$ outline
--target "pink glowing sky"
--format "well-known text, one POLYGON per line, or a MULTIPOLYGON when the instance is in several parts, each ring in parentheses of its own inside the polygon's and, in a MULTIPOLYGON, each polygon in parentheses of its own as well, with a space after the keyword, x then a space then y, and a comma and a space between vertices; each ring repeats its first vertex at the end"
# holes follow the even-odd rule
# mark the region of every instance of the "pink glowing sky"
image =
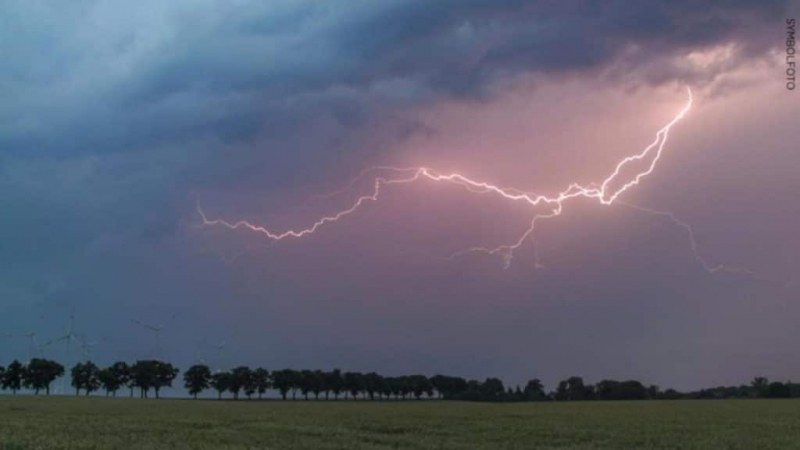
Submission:
MULTIPOLYGON (((524 245, 512 267, 504 271, 501 258, 472 254, 450 262, 438 259, 466 246, 506 243, 526 228, 531 212, 521 205, 429 182, 388 187, 378 201, 300 241, 273 243, 256 233, 237 232, 238 246, 229 242, 215 250, 224 257, 237 256, 225 268, 255 288, 265 276, 288 281, 303 294, 281 303, 292 330, 323 330, 324 339, 302 343, 307 347, 356 348, 375 359, 385 344, 436 366, 436 355, 458 349, 451 371, 489 366, 480 376, 511 366, 524 368, 521 372, 546 372, 549 360, 565 365, 555 373, 562 376, 591 366, 597 375, 623 377, 632 372, 664 384, 674 380, 688 387, 699 377, 723 384, 757 371, 792 374, 798 367, 790 357, 797 287, 791 283, 798 272, 800 248, 793 236, 800 212, 792 198, 800 185, 797 180, 798 161, 792 138, 791 116, 797 103, 773 77, 777 62, 770 58, 755 66, 743 67, 696 87, 696 105, 688 117, 675 128, 656 171, 621 200, 674 213, 693 227, 701 256, 712 263, 746 267, 758 275, 707 274, 693 258, 686 232, 668 221, 619 206, 601 207, 589 200, 577 200, 562 217, 542 223, 534 245, 524 245), (380 345, 364 345, 361 337, 378 335, 380 345), (731 357, 753 360, 744 368, 731 363, 731 357), (726 375, 710 376, 723 366, 726 375)), ((489 99, 443 102, 413 111, 422 131, 389 147, 390 163, 405 167, 422 165, 536 192, 553 193, 573 181, 584 183, 601 180, 622 157, 639 152, 686 101, 681 82, 626 90, 619 80, 556 79, 544 77, 508 85, 489 99)), ((369 177, 332 198, 315 199, 279 218, 270 214, 286 207, 280 197, 302 198, 292 190, 265 199, 256 191, 250 208, 226 213, 279 229, 304 226, 320 216, 349 206, 357 196, 372 191, 369 177)), ((270 308, 255 301, 252 311, 266 315, 270 308)), ((337 187, 336 183, 310 187, 306 193, 337 187)), ((205 230, 213 241, 229 231, 205 230)))

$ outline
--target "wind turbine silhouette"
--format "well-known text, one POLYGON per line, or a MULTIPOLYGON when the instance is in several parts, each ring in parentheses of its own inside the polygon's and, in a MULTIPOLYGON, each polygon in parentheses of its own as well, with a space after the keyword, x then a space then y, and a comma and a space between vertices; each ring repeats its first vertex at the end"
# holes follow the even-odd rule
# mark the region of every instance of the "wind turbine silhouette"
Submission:
POLYGON ((156 359, 160 359, 163 357, 162 352, 161 341, 160 337, 161 333, 168 324, 175 319, 178 313, 172 314, 168 320, 160 324, 149 324, 133 318, 133 322, 144 329, 154 333, 155 343, 155 355, 156 359))
MULTIPOLYGON (((64 330, 64 334, 60 336, 47 341, 41 348, 46 348, 52 345, 63 342, 65 346, 65 361, 62 362, 66 365, 70 365, 74 362, 71 357, 71 343, 76 345, 83 357, 88 359, 90 355, 85 342, 85 336, 75 333, 74 322, 75 324, 75 310, 73 306, 70 310, 68 322, 64 330)), ((69 386, 67 381, 67 377, 62 377, 62 379, 53 386, 53 393, 58 394, 69 391, 69 386)))
POLYGON ((80 347, 81 351, 83 355, 87 360, 91 358, 92 354, 92 348, 96 346, 98 343, 107 341, 107 338, 101 337, 100 341, 88 341, 85 336, 79 337, 80 347))
POLYGON ((211 369, 218 370, 222 370, 225 362, 224 359, 224 354, 230 343, 234 339, 235 335, 232 335, 224 339, 223 339, 216 343, 212 343, 205 337, 195 342, 195 362, 199 364, 212 365, 216 365, 211 369), (210 349, 211 356, 210 361, 207 361, 203 354, 207 357, 210 355, 200 349, 203 347, 210 349))
MULTIPOLYGON (((218 365, 224 365, 224 354, 230 343, 235 337, 235 335, 232 335, 227 338, 220 341, 216 344, 211 345, 216 351, 216 356, 215 358, 218 365)), ((222 367, 218 367, 219 371, 223 369, 222 367)))
POLYGON ((70 342, 75 343, 83 353, 85 349, 84 339, 79 335, 74 332, 74 309, 72 309, 69 316, 69 321, 65 331, 64 335, 51 340, 45 343, 45 347, 55 343, 64 342, 66 349, 66 355, 69 359, 70 349, 70 342))

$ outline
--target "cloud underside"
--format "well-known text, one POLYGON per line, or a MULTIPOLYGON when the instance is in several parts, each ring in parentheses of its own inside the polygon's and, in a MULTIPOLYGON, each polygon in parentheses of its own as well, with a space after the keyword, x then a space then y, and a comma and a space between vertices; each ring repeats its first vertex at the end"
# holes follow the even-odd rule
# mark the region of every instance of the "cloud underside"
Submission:
POLYGON ((530 74, 606 75, 626 78, 628 83, 705 83, 720 72, 763 55, 773 43, 764 31, 783 17, 786 1, 729 1, 710 4, 697 1, 538 2, 506 1, 370 2, 273 2, 231 6, 226 4, 156 3, 116 8, 92 2, 49 7, 21 2, 9 8, 3 29, 10 35, 0 45, 5 55, 0 83, 5 98, 0 110, 0 144, 10 153, 86 154, 130 151, 177 142, 211 140, 223 143, 296 139, 308 125, 331 120, 336 133, 345 133, 387 112, 445 98, 481 98, 508 81, 530 74), (690 55, 724 45, 734 53, 722 61, 691 61, 690 55))

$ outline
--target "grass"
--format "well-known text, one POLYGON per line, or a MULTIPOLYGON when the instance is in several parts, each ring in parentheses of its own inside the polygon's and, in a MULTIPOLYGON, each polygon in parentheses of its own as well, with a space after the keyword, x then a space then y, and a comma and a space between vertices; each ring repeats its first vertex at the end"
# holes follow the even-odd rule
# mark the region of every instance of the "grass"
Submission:
POLYGON ((636 448, 674 449, 759 449, 800 448, 800 400, 649 401, 627 402, 496 404, 426 401, 414 402, 321 402, 149 400, 92 398, 4 396, 0 398, 0 449, 49 448, 138 448, 142 449, 173 448, 243 449, 247 448, 370 449, 400 448, 477 449, 518 448, 566 449, 613 449, 636 448))

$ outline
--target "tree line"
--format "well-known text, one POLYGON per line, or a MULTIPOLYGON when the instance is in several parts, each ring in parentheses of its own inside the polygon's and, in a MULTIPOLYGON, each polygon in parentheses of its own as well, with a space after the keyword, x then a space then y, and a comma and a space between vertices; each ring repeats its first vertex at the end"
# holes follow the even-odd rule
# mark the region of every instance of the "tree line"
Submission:
MULTIPOLYGON (((539 379, 531 379, 522 387, 506 387, 499 378, 488 378, 482 381, 443 375, 428 377, 424 375, 384 376, 377 373, 346 372, 336 369, 329 371, 288 369, 269 371, 263 368, 237 367, 230 370, 213 372, 206 364, 195 364, 183 373, 183 386, 193 398, 208 390, 216 392, 218 399, 227 398, 239 399, 242 394, 248 399, 261 398, 270 391, 276 392, 283 400, 292 399, 337 400, 341 398, 356 400, 383 400, 432 399, 505 402, 522 401, 556 401, 747 398, 781 398, 800 397, 800 384, 770 381, 763 377, 755 377, 749 385, 723 386, 682 393, 672 389, 663 390, 654 385, 647 386, 636 380, 603 380, 595 384, 587 384, 581 377, 575 376, 560 381, 554 390, 547 392, 539 379)), ((139 360, 132 364, 120 361, 102 368, 90 361, 78 363, 70 369, 71 385, 77 395, 88 395, 104 389, 106 396, 116 396, 118 391, 126 389, 131 398, 137 389, 140 398, 148 398, 151 391, 157 399, 162 388, 171 387, 180 370, 170 363, 157 360, 139 360)), ((51 383, 65 374, 65 368, 55 361, 34 357, 26 365, 16 360, 6 367, 0 366, 0 387, 15 394, 23 388, 31 390, 38 395, 42 390, 49 396, 51 383)))

